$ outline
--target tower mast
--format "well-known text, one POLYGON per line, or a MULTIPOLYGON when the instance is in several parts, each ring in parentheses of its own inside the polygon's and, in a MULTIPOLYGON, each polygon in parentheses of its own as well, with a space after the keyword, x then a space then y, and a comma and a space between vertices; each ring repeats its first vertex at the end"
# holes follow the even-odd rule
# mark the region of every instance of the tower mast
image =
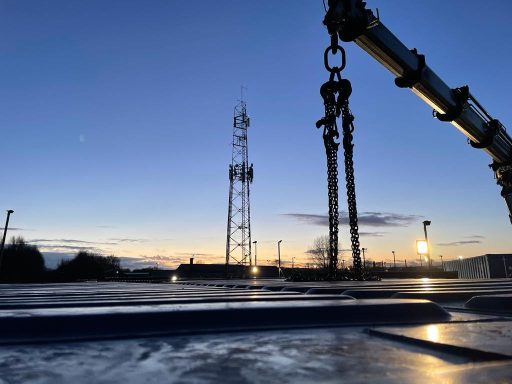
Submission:
POLYGON ((251 251, 250 201, 250 185, 253 180, 253 164, 249 165, 248 156, 248 145, 247 134, 250 124, 250 120, 247 114, 246 103, 242 98, 237 106, 235 106, 234 112, 232 146, 232 159, 229 168, 229 181, 230 179, 226 249, 226 268, 227 274, 229 264, 248 265, 252 264, 251 251))

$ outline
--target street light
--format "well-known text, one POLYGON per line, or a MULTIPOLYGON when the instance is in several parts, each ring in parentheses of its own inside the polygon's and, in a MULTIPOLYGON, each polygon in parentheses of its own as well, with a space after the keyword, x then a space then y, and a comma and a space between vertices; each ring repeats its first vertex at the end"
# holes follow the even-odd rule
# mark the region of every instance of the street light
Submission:
POLYGON ((429 268, 431 266, 431 262, 430 253, 428 249, 428 243, 427 226, 431 226, 431 221, 427 220, 426 219, 423 223, 424 229, 425 241, 427 245, 427 252, 426 254, 428 258, 428 264, 429 268))
POLYGON ((419 255, 423 255, 427 254, 428 250, 428 246, 426 241, 424 240, 416 240, 417 254, 419 255))
POLYGON ((392 251, 394 263, 394 269, 396 269, 396 260, 395 251, 392 251))
POLYGON ((420 266, 422 266, 422 261, 423 263, 422 256, 427 254, 428 252, 428 243, 424 240, 416 240, 416 243, 417 253, 419 256, 420 262, 420 266))
POLYGON ((367 250, 367 248, 362 248, 363 256, 363 269, 367 268, 366 267, 365 264, 365 253, 367 250))
POLYGON ((253 243, 255 247, 254 263, 255 266, 257 266, 257 241, 253 241, 253 243))
POLYGON ((7 214, 6 223, 4 227, 4 231, 2 241, 0 245, 0 270, 1 272, 1 267, 3 256, 4 247, 5 243, 6 236, 8 228, 10 216, 10 215, 15 212, 12 210, 7 210, 7 214))
POLYGON ((441 265, 443 272, 444 270, 444 268, 443 255, 439 255, 439 256, 441 260, 441 265))
POLYGON ((280 245, 282 241, 283 240, 279 240, 278 243, 278 274, 280 278, 281 276, 281 260, 280 249, 280 245))

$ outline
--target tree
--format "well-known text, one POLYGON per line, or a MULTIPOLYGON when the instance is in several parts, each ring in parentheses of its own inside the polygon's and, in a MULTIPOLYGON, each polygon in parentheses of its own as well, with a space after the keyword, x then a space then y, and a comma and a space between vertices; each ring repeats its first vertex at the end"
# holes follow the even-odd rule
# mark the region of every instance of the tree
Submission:
POLYGON ((0 281, 15 283, 34 282, 43 280, 45 271, 45 263, 42 255, 36 246, 27 244, 22 237, 13 238, 10 244, 5 248, 0 273, 0 281))
POLYGON ((73 259, 65 261, 61 261, 57 269, 57 273, 65 280, 90 279, 99 279, 113 274, 120 269, 120 259, 114 256, 104 256, 100 254, 86 251, 80 251, 73 259))
MULTIPOLYGON (((329 266, 329 235, 324 235, 318 237, 314 239, 312 247, 306 253, 310 255, 310 259, 312 263, 315 268, 323 269, 327 270, 329 266)), ((338 243, 338 257, 340 254, 340 247, 338 243)), ((339 265, 339 259, 338 262, 339 265)))

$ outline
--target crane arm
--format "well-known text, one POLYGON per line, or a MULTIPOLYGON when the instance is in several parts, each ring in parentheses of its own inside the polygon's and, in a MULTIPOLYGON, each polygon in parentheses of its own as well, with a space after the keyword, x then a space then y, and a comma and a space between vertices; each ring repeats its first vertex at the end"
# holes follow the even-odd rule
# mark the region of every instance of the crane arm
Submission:
POLYGON ((342 41, 348 42, 353 41, 364 50, 388 69, 396 77, 395 84, 402 88, 409 88, 435 110, 434 114, 439 120, 451 123, 469 139, 472 146, 484 150, 494 160, 491 166, 495 174, 497 184, 503 188, 501 192, 509 211, 509 217, 512 224, 512 140, 501 123, 490 115, 470 92, 467 86, 452 89, 426 64, 425 57, 414 49, 410 50, 366 7, 366 3, 361 0, 329 0, 329 6, 324 22, 331 36, 337 34, 342 41))

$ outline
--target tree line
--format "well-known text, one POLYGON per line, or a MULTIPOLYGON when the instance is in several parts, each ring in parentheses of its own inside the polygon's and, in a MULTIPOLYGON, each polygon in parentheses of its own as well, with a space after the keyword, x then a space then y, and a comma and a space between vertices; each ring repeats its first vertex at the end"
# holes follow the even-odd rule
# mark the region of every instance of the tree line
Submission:
POLYGON ((105 256, 98 253, 86 251, 80 251, 71 260, 61 260, 57 268, 53 270, 46 268, 44 258, 36 245, 28 244, 22 237, 12 238, 10 243, 5 248, 3 254, 2 263, 0 267, 0 283, 23 283, 46 282, 68 282, 80 280, 94 279, 95 280, 114 275, 120 270, 120 258, 113 256, 105 256))

